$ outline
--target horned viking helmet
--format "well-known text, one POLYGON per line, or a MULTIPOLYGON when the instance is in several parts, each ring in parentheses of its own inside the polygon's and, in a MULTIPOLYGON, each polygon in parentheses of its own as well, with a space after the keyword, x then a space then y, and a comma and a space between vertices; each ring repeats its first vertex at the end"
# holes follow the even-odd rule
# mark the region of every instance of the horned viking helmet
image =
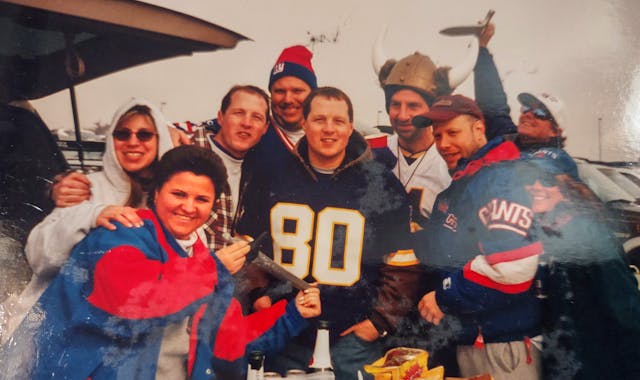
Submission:
POLYGON ((437 67, 429 57, 418 52, 405 57, 398 61, 391 59, 387 60, 382 47, 382 41, 385 33, 384 29, 374 45, 372 59, 374 69, 385 92, 387 112, 388 111, 391 95, 403 88, 410 88, 421 94, 427 103, 431 104, 436 97, 449 94, 469 76, 475 65, 478 53, 478 43, 477 38, 473 37, 466 56, 461 63, 454 67, 437 67))

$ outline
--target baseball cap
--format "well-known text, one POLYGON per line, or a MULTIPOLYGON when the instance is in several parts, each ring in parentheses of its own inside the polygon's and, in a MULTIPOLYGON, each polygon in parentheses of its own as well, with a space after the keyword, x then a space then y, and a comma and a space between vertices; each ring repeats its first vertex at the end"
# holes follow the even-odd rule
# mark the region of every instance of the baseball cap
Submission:
POLYGON ((560 174, 567 174, 575 180, 580 182, 580 179, 577 166, 575 162, 564 150, 553 147, 541 147, 535 151, 527 154, 524 159, 536 165, 541 169, 548 173, 555 175, 560 174))
POLYGON ((565 118, 564 103, 557 97, 546 92, 532 94, 532 93, 523 92, 518 95, 517 100, 523 105, 533 107, 540 103, 549 111, 559 128, 563 128, 565 123, 565 118))
POLYGON ((483 121, 484 119, 482 112, 474 100, 462 95, 456 94, 458 95, 451 95, 441 96, 436 99, 431 106, 429 111, 422 115, 433 122, 444 121, 450 120, 460 115, 468 115, 473 116, 483 121))

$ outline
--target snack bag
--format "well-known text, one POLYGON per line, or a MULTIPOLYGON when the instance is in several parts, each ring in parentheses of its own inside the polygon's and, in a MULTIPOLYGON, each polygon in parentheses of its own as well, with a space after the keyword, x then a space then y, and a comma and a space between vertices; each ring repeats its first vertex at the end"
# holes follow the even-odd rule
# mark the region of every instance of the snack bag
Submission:
MULTIPOLYGON (((428 352, 424 350, 412 348, 400 347, 389 350, 382 358, 369 365, 364 366, 365 371, 373 375, 375 380, 410 380, 423 378, 428 372, 427 366, 428 352)), ((434 377, 430 379, 437 379, 434 377)), ((438 380, 442 379, 441 376, 438 380)))

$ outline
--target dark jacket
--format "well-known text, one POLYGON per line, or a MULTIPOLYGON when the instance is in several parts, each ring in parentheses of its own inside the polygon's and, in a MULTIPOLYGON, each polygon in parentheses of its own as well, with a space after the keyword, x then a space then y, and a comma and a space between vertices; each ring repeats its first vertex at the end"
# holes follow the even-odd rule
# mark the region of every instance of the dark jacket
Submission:
POLYGON ((474 69, 475 95, 476 101, 483 113, 486 126, 486 134, 488 139, 498 136, 504 136, 509 140, 513 140, 520 150, 523 159, 540 158, 546 158, 558 161, 558 165, 562 167, 565 172, 575 179, 579 178, 576 164, 563 148, 563 137, 550 138, 543 141, 534 141, 517 135, 517 127, 511 118, 509 105, 494 60, 487 48, 480 48, 478 58, 474 69))
POLYGON ((320 282, 323 318, 331 322, 331 334, 337 334, 349 327, 368 318, 379 328, 393 331, 399 319, 416 304, 417 282, 420 271, 412 251, 406 256, 402 250, 409 251, 409 224, 410 210, 406 193, 395 176, 382 165, 372 159, 367 143, 359 133, 354 132, 349 140, 344 161, 333 174, 321 174, 312 169, 308 161, 306 137, 302 138, 296 147, 296 152, 278 166, 256 178, 251 187, 244 214, 239 226, 240 233, 256 236, 265 230, 270 232, 270 237, 263 247, 276 261, 303 279, 320 282), (412 261, 399 261, 412 256, 412 261))
POLYGON ((543 325, 544 339, 543 362, 547 379, 640 379, 640 295, 635 278, 621 257, 624 253, 616 238, 596 213, 586 207, 584 201, 577 205, 562 201, 553 211, 540 217, 540 237, 546 250, 543 257, 547 265, 542 267, 543 290, 546 298, 543 304, 543 325))

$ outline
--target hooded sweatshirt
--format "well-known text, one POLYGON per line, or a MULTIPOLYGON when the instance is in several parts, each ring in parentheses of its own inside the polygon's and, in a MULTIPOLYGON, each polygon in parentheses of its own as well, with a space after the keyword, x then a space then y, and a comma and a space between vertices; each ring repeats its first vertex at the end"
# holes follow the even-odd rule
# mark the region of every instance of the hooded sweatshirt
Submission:
MULTIPOLYGON (((0 344, 4 344, 67 259, 73 247, 86 236, 90 229, 96 227, 95 220, 105 207, 112 205, 124 205, 128 200, 131 188, 130 178, 119 163, 116 155, 112 133, 119 119, 124 113, 135 105, 144 105, 150 108, 158 135, 158 159, 173 147, 167 126, 168 122, 155 106, 146 100, 131 98, 116 111, 106 135, 106 144, 103 159, 103 171, 88 174, 91 185, 91 198, 73 207, 57 208, 30 232, 25 248, 25 253, 33 272, 32 279, 20 295, 15 294, 9 297, 0 307, 5 313, 6 323, 3 329, 2 313, 0 313, 0 344)), ((145 207, 144 203, 137 206, 145 207)))

